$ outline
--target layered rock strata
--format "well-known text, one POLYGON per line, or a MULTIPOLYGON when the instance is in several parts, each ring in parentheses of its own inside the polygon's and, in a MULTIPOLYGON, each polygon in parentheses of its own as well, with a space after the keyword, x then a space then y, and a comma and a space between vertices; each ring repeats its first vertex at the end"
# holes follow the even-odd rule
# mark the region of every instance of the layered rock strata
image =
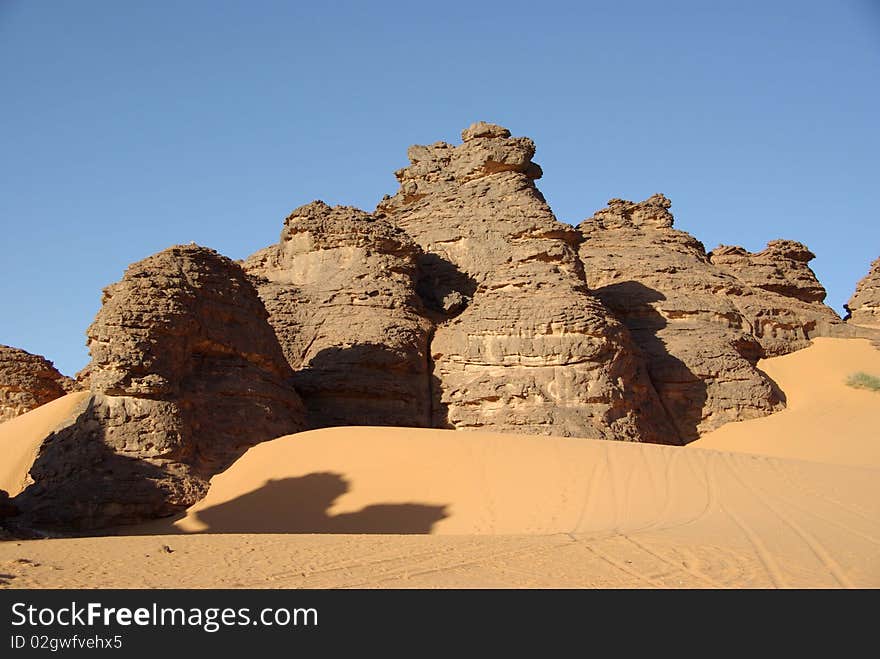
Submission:
POLYGON ((411 165, 395 173, 401 190, 381 201, 375 214, 404 229, 422 249, 420 290, 437 323, 431 347, 433 425, 441 427, 675 443, 679 441, 647 376, 647 368, 626 327, 615 320, 588 290, 576 249, 581 237, 573 227, 558 222, 533 181, 541 176, 541 168, 531 161, 536 148, 530 138, 512 137, 506 128, 479 122, 462 132, 462 144, 456 146, 441 142, 428 146, 413 146, 407 151, 411 165))
POLYGON ((732 298, 741 294, 746 284, 712 266, 701 243, 687 233, 674 228, 669 199, 660 194, 638 203, 613 198, 606 207, 578 226, 584 238, 579 250, 587 279, 596 294, 629 328, 636 342, 647 356, 652 382, 683 440, 689 441, 730 421, 759 417, 780 409, 783 403, 775 386, 754 367, 764 351, 732 298))
POLYGON ((720 270, 733 276, 746 285, 731 299, 749 324, 753 335, 758 339, 767 357, 783 355, 808 346, 812 337, 841 335, 842 325, 840 317, 823 302, 827 294, 808 264, 815 256, 803 243, 787 240, 773 240, 761 252, 752 253, 739 246, 720 246, 708 253, 709 261, 720 270))

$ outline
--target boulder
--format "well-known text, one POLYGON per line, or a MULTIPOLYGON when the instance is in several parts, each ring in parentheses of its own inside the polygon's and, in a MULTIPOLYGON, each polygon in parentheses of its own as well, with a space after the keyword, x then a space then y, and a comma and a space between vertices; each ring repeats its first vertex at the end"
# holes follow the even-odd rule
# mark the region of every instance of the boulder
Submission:
POLYGON ((304 429, 303 405, 290 382, 292 375, 255 289, 239 266, 210 249, 191 245, 172 247, 130 266, 121 281, 104 289, 101 309, 87 332, 92 361, 86 369, 91 392, 68 425, 53 432, 43 441, 29 475, 34 482, 13 500, 29 524, 46 527, 95 528, 170 515, 191 505, 205 494, 209 477, 225 468, 253 444, 304 429))

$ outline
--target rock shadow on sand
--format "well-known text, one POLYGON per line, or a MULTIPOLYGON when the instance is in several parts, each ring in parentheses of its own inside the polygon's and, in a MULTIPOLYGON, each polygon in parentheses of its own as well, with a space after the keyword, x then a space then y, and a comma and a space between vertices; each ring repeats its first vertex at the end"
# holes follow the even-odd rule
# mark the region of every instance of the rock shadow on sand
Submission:
POLYGON ((202 533, 289 533, 312 534, 430 534, 436 522, 449 517, 447 506, 415 503, 373 504, 353 512, 331 514, 330 509, 337 499, 350 490, 350 482, 340 474, 329 472, 316 472, 304 476, 271 480, 259 489, 229 501, 196 512, 197 520, 206 526, 202 533))

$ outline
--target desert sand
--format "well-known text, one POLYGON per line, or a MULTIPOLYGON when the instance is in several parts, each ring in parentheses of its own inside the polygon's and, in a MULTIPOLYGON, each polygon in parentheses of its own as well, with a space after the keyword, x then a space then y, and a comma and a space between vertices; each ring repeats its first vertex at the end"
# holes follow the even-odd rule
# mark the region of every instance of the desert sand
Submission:
POLYGON ((866 339, 846 339, 816 338, 808 349, 760 362, 758 366, 776 382, 788 398, 786 409, 768 417, 728 424, 692 443, 689 447, 742 451, 822 462, 880 467, 880 393, 845 386, 846 378, 857 371, 880 375, 880 352, 866 339))
MULTIPOLYGON (((178 519, 118 530, 119 536, 0 542, 0 579, 6 587, 366 587, 558 587, 665 588, 880 587, 880 434, 877 429, 880 394, 846 387, 845 376, 856 370, 880 373, 880 354, 865 341, 820 338, 810 348, 759 364, 787 393, 788 409, 769 418, 728 425, 689 446, 677 447, 554 437, 530 437, 407 428, 345 427, 301 433, 258 445, 213 480, 208 496, 178 519)), ((21 466, 33 454, 35 433, 70 413, 70 396, 0 426, 6 458, 21 466)), ((20 466, 11 471, 13 480, 20 478, 20 466)))
POLYGON ((64 396, 39 407, 25 414, 0 424, 0 445, 3 451, 0 463, 0 489, 5 490, 12 498, 21 492, 28 483, 28 473, 43 438, 72 414, 79 403, 87 396, 87 392, 75 392, 64 396))

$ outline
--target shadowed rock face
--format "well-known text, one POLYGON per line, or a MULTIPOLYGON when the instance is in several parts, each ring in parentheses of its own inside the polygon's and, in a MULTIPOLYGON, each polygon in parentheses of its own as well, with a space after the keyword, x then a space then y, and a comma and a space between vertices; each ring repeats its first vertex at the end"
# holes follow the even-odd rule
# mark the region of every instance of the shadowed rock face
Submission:
POLYGON ((288 361, 295 372, 293 381, 308 407, 310 424, 314 427, 342 425, 389 425, 427 427, 431 425, 428 354, 432 324, 417 293, 419 248, 402 230, 352 207, 329 206, 318 200, 295 210, 285 221, 280 242, 251 256, 242 263, 258 290, 288 361))
POLYGON ((76 389, 76 382, 58 372, 50 361, 41 356, 32 354, 17 348, 0 345, 0 423, 25 413, 39 406, 52 401, 76 389))
POLYGON ((409 147, 410 166, 396 172, 401 188, 395 196, 382 199, 376 213, 409 233, 425 253, 421 260, 423 276, 421 291, 438 324, 431 344, 432 362, 433 425, 442 427, 676 443, 678 439, 647 376, 647 369, 626 328, 611 317, 599 301, 588 292, 576 249, 581 237, 573 227, 558 222, 533 182, 542 172, 532 161, 535 145, 529 138, 514 138, 502 127, 480 122, 462 132, 462 145, 437 144, 409 147))
POLYGON ((751 253, 741 247, 720 246, 708 254, 711 263, 720 270, 733 276, 746 285, 732 300, 751 327, 751 331, 761 344, 766 356, 783 355, 808 346, 812 336, 839 335, 842 328, 841 319, 831 308, 823 304, 826 293, 808 264, 815 256, 803 243, 787 240, 773 240, 761 252, 751 253))
POLYGON ((744 288, 742 282, 712 266, 701 243, 685 232, 674 229, 669 199, 659 194, 639 203, 617 199, 578 226, 585 239, 579 248, 587 280, 597 296, 625 323, 648 358, 651 379, 682 438, 687 441, 730 421, 759 417, 780 408, 783 404, 772 382, 754 367, 763 350, 733 300, 744 288))
POLYGON ((856 324, 862 324, 876 326, 880 326, 880 257, 873 262, 867 275, 857 283, 855 292, 846 305, 850 315, 849 322, 856 324))
POLYGON ((34 524, 89 528, 136 521, 172 513, 194 503, 205 493, 209 476, 223 469, 255 443, 304 429, 302 404, 289 381, 292 375, 255 290, 239 266, 214 251, 196 246, 175 246, 130 266, 121 281, 104 289, 103 305, 87 333, 92 361, 86 370, 92 393, 71 423, 45 439, 30 473, 34 481, 14 502, 34 524))

